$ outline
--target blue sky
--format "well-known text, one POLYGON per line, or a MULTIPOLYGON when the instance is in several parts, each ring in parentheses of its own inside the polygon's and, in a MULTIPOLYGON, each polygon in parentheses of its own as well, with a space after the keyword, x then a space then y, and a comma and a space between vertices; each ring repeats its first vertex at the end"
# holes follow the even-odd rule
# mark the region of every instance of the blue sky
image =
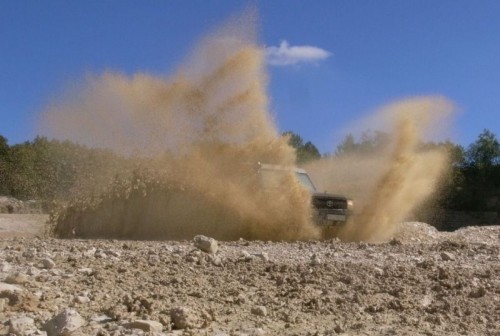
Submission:
POLYGON ((270 83, 268 90, 271 101, 271 110, 281 130, 292 130, 318 146, 322 152, 333 151, 347 125, 380 106, 405 97, 425 95, 443 95, 457 104, 459 112, 454 119, 454 131, 449 135, 452 141, 466 145, 472 142, 485 127, 500 136, 500 1, 427 0, 411 1, 392 0, 310 1, 279 0, 271 1, 198 0, 194 1, 40 1, 0 0, 0 134, 8 138, 11 144, 33 139, 36 134, 36 120, 39 112, 67 86, 82 79, 86 73, 99 73, 107 69, 132 74, 140 70, 159 75, 172 74, 196 43, 209 31, 229 17, 250 5, 256 6, 259 13, 259 39, 264 46, 278 48, 281 43, 288 56, 301 56, 301 63, 283 65, 269 64, 270 83))

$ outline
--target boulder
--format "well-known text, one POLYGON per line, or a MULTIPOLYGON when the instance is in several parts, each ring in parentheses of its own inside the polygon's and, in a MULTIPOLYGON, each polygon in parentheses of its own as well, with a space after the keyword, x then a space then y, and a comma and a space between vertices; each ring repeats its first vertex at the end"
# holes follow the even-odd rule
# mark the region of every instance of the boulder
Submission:
POLYGON ((266 307, 262 306, 256 306, 251 309, 251 313, 258 316, 263 316, 263 317, 267 316, 267 311, 266 307))
POLYGON ((70 309, 66 309, 50 320, 44 325, 43 329, 47 332, 48 336, 68 335, 75 331, 86 324, 85 321, 76 310, 70 309))
POLYGON ((195 247, 205 252, 210 253, 216 253, 218 250, 218 243, 215 239, 201 235, 196 235, 193 240, 195 247))
POLYGON ((27 275, 23 273, 19 272, 15 272, 17 273, 10 274, 5 280, 6 283, 8 284, 17 285, 21 285, 27 282, 28 282, 29 279, 27 275))
POLYGON ((23 317, 19 317, 10 319, 9 322, 9 333, 16 335, 32 335, 37 329, 34 323, 34 319, 24 316, 23 317))
POLYGON ((125 324, 125 328, 132 329, 138 329, 142 330, 146 332, 158 333, 162 331, 163 327, 163 325, 159 322, 154 321, 150 320, 135 320, 135 321, 125 324))
POLYGON ((196 323, 197 318, 192 310, 186 307, 179 307, 173 308, 170 312, 170 316, 174 329, 179 329, 194 328, 197 326, 196 323))
POLYGON ((10 294, 16 292, 20 292, 24 290, 21 287, 11 284, 0 282, 0 297, 4 297, 9 295, 10 294))
POLYGON ((456 259, 454 254, 449 252, 442 252, 441 255, 441 259, 445 261, 452 261, 456 259))
POLYGON ((47 269, 52 269, 56 266, 55 262, 51 259, 50 258, 46 258, 42 260, 43 267, 47 269))

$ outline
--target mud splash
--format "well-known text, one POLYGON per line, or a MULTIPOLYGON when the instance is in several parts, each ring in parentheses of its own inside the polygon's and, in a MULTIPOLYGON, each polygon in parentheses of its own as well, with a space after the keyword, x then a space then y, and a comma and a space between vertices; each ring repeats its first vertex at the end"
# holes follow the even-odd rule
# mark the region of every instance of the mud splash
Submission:
POLYGON ((99 237, 133 239, 175 239, 190 238, 195 234, 208 234, 220 239, 252 239, 285 240, 306 239, 318 237, 317 229, 310 221, 310 195, 291 175, 283 178, 289 189, 261 192, 253 164, 261 162, 290 166, 295 162, 295 153, 278 133, 268 110, 263 50, 255 40, 255 21, 252 14, 245 14, 232 20, 203 41, 176 75, 169 79, 145 74, 137 74, 131 77, 111 72, 98 76, 91 76, 76 90, 51 106, 43 115, 42 128, 47 135, 94 147, 110 149, 123 155, 122 163, 97 173, 90 186, 84 178, 80 179, 80 187, 69 204, 54 215, 55 235, 62 237, 99 237))
MULTIPOLYGON (((311 221, 310 195, 292 175, 284 176, 280 183, 287 188, 262 191, 254 165, 259 162, 290 166, 295 164, 295 152, 279 134, 268 110, 263 49, 257 44, 254 14, 248 13, 235 18, 203 40, 175 75, 168 78, 141 73, 130 76, 112 72, 89 76, 78 87, 48 108, 42 116, 42 134, 117 153, 103 158, 100 171, 80 176, 71 199, 53 214, 54 234, 60 237, 143 239, 185 239, 197 234, 206 234, 220 239, 305 240, 320 237, 319 229, 311 221)), ((351 196, 361 210, 338 234, 344 240, 380 241, 391 237, 398 223, 435 191, 438 180, 446 169, 446 153, 439 151, 420 152, 418 144, 425 130, 436 126, 436 116, 441 116, 451 109, 451 104, 442 98, 420 98, 397 103, 384 109, 374 117, 390 127, 392 136, 387 150, 368 155, 344 157, 319 161, 306 166, 322 189, 351 196)))
POLYGON ((387 106, 370 118, 389 131, 388 145, 375 152, 349 155, 315 162, 306 167, 317 181, 321 181, 321 188, 349 195, 355 200, 357 212, 351 221, 338 232, 339 238, 349 241, 368 241, 377 242, 390 239, 400 223, 425 200, 438 190, 440 178, 447 172, 448 153, 443 149, 423 150, 420 146, 425 134, 445 124, 453 108, 452 103, 441 97, 425 97, 405 100, 387 106))

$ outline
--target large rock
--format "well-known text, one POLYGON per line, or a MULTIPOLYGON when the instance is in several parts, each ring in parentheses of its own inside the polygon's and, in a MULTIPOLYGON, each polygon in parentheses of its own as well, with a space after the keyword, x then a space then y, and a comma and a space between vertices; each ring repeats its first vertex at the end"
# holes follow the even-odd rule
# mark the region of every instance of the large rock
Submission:
POLYGON ((148 320, 137 320, 132 322, 125 324, 125 328, 132 329, 138 329, 142 330, 146 332, 158 333, 162 331, 163 327, 163 325, 159 322, 148 320))
POLYGON ((0 297, 5 297, 1 295, 3 294, 6 295, 16 292, 20 292, 24 290, 21 287, 14 285, 1 282, 0 283, 0 297))
POLYGON ((0 282, 0 299, 2 299, 2 302, 0 302, 0 311, 3 311, 7 305, 7 304, 12 305, 13 305, 19 301, 19 297, 23 290, 22 288, 12 284, 8 284, 6 283, 0 282))
POLYGON ((0 298, 0 313, 5 312, 3 311, 7 309, 6 308, 9 302, 9 299, 7 298, 0 298))
POLYGON ((191 309, 184 307, 173 308, 170 312, 170 316, 174 329, 180 329, 193 328, 197 327, 196 319, 197 319, 194 313, 191 309))
POLYGON ((84 319, 80 315, 78 312, 72 309, 65 309, 65 310, 46 323, 43 328, 43 330, 47 331, 48 336, 68 335, 86 324, 84 319))
POLYGON ((194 237, 194 246, 201 250, 208 253, 216 253, 218 249, 218 244, 216 240, 212 238, 201 235, 198 235, 194 237))
POLYGON ((5 262, 0 262, 0 273, 5 273, 9 272, 12 268, 12 267, 9 263, 4 261, 5 262))
POLYGON ((23 273, 19 272, 15 272, 15 273, 9 275, 5 280, 6 283, 8 284, 17 285, 21 285, 29 281, 29 279, 27 275, 23 273))
POLYGON ((256 306, 251 308, 251 313, 258 316, 263 316, 263 317, 267 316, 267 311, 266 307, 262 306, 256 306))
POLYGON ((50 258, 46 258, 42 260, 43 267, 47 269, 52 269, 56 266, 55 262, 51 259, 50 258))
POLYGON ((27 317, 23 316, 25 317, 19 317, 10 319, 9 322, 9 333, 16 335, 22 335, 20 336, 29 335, 33 335, 36 330, 37 332, 37 329, 32 318, 27 317))

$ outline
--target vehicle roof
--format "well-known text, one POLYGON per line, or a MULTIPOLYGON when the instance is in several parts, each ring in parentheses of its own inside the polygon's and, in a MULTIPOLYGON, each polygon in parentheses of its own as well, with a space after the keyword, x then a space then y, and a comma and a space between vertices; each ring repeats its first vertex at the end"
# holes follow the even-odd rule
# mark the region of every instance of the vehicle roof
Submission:
POLYGON ((286 166, 270 164, 258 163, 260 169, 269 170, 291 171, 292 171, 296 173, 300 173, 307 174, 307 172, 303 169, 291 166, 286 166))

